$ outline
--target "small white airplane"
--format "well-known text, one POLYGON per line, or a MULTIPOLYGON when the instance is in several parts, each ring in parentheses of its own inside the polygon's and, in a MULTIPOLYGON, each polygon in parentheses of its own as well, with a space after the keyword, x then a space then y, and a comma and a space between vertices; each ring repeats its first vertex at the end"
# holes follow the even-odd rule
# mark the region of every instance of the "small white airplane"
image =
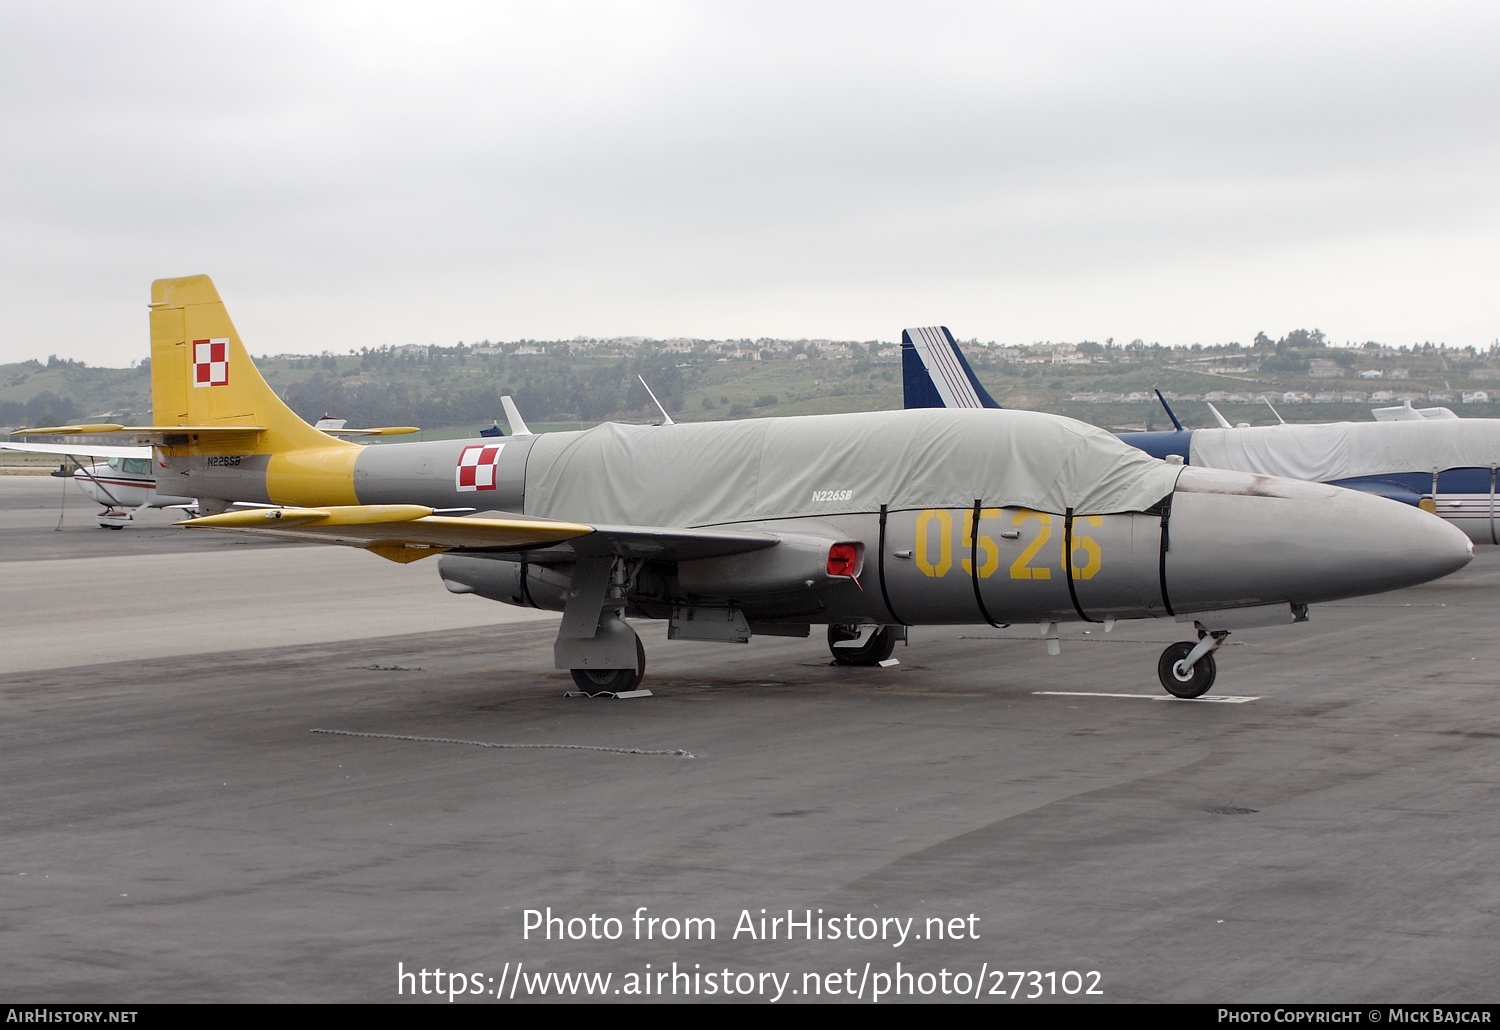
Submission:
POLYGON ((152 468, 152 448, 148 446, 97 444, 57 444, 0 442, 0 449, 30 453, 56 454, 66 458, 74 467, 70 474, 65 465, 54 475, 71 477, 85 495, 105 507, 95 518, 101 528, 119 530, 137 514, 149 508, 180 508, 196 513, 196 501, 192 497, 169 495, 158 492, 158 482, 152 468))

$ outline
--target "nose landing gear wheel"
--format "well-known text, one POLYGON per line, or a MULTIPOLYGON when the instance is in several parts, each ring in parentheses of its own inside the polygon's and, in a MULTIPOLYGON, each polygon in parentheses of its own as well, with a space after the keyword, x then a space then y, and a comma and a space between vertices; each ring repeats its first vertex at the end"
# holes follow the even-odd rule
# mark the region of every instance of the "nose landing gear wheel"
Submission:
POLYGON ((1158 663, 1158 673, 1160 681, 1167 691, 1177 697, 1187 699, 1196 698, 1206 693, 1213 685, 1216 675, 1216 664, 1213 653, 1204 654, 1185 675, 1179 671, 1179 664, 1197 645, 1193 642, 1180 642, 1169 645, 1163 652, 1158 663))
POLYGON ((591 695, 602 693, 618 693, 636 690, 643 679, 645 668, 645 657, 643 644, 637 636, 636 643, 637 665, 632 669, 571 669, 570 673, 576 685, 585 693, 591 695))
POLYGON ((831 624, 828 628, 828 642, 831 654, 838 664, 856 666, 874 666, 890 657, 894 649, 896 634, 888 627, 877 627, 865 643, 857 647, 836 647, 837 642, 856 640, 864 627, 854 625, 844 626, 831 624))

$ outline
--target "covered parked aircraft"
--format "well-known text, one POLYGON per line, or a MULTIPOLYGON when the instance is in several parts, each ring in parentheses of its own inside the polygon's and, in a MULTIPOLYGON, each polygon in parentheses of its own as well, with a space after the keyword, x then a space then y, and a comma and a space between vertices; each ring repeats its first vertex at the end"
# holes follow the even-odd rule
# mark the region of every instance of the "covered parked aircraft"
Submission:
POLYGON ((1384 591, 1445 575, 1469 562, 1473 549, 1462 534, 1417 508, 1329 486, 1167 463, 1076 420, 1027 411, 921 410, 654 426, 605 424, 586 431, 361 447, 335 439, 302 421, 275 396, 253 366, 209 278, 198 276, 153 283, 151 310, 153 394, 157 425, 125 431, 156 448, 161 473, 211 509, 239 498, 278 506, 208 515, 183 525, 357 546, 402 563, 441 553, 439 572, 451 591, 563 612, 553 658, 587 692, 633 690, 644 676, 644 652, 627 616, 669 620, 669 638, 744 642, 754 633, 800 636, 826 624, 832 654, 843 664, 883 661, 910 625, 1037 622, 1046 625, 1054 653, 1057 622, 1166 617, 1194 624, 1198 638, 1168 646, 1157 666, 1162 684, 1179 697, 1199 696, 1215 681, 1214 652, 1231 629, 1304 620, 1309 603, 1384 591), (464 506, 483 509, 469 518, 434 513, 464 506))
MULTIPOLYGON (((1121 433, 1120 439, 1157 457, 1199 466, 1327 483, 1385 497, 1435 513, 1463 531, 1475 544, 1500 544, 1495 472, 1500 465, 1500 420, 1423 416, 1417 408, 1411 416, 1365 423, 1292 424, 1186 429, 1172 416, 1176 428, 1170 431, 1121 433)), ((999 408, 985 391, 945 326, 905 330, 902 345, 905 408, 999 408)))

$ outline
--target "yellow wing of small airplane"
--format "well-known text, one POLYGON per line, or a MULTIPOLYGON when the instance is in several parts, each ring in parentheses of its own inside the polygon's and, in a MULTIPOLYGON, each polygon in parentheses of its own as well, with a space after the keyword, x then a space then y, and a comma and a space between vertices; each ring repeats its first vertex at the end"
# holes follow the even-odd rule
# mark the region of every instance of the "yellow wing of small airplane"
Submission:
POLYGON ((188 528, 243 532, 284 539, 360 547, 402 564, 449 550, 478 551, 525 551, 569 542, 580 553, 683 559, 732 554, 774 546, 781 539, 775 534, 671 527, 599 526, 504 514, 457 517, 434 514, 434 509, 419 505, 383 505, 262 508, 229 512, 187 520, 176 524, 188 528))

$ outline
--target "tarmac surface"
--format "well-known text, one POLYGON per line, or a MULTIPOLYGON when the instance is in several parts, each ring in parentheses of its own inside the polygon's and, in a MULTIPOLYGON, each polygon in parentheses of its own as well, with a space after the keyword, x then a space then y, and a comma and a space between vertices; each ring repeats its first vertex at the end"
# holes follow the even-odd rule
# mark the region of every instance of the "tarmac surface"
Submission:
POLYGON ((117 533, 99 530, 76 492, 57 531, 58 481, 0 476, 0 967, 0 997, 9 1002, 443 1001, 459 986, 491 1005, 540 999, 534 974, 610 973, 604 999, 631 1001, 646 983, 676 998, 722 999, 722 985, 780 1003, 901 989, 925 1000, 959 1000, 939 984, 1003 1005, 1037 1000, 1420 1003, 1493 1001, 1500 958, 1500 711, 1496 683, 1500 548, 1446 580, 1384 596, 1314 607, 1309 624, 1233 634, 1219 656, 1218 703, 1167 700, 1154 675, 1160 649, 1192 631, 1171 623, 1120 623, 1111 634, 1065 625, 1061 657, 1047 657, 1038 627, 917 629, 891 669, 832 668, 823 639, 758 638, 743 646, 667 642, 663 625, 640 625, 648 656, 646 699, 564 699, 572 680, 550 667, 556 617, 446 594, 428 561, 399 566, 341 548, 279 546, 174 530, 163 513, 117 533), (527 910, 550 910, 584 939, 526 938, 527 910), (768 920, 794 910, 796 939, 760 940, 762 908, 768 920), (680 939, 687 918, 714 919, 714 940, 680 939), (504 749, 397 736, 524 746, 504 749))

